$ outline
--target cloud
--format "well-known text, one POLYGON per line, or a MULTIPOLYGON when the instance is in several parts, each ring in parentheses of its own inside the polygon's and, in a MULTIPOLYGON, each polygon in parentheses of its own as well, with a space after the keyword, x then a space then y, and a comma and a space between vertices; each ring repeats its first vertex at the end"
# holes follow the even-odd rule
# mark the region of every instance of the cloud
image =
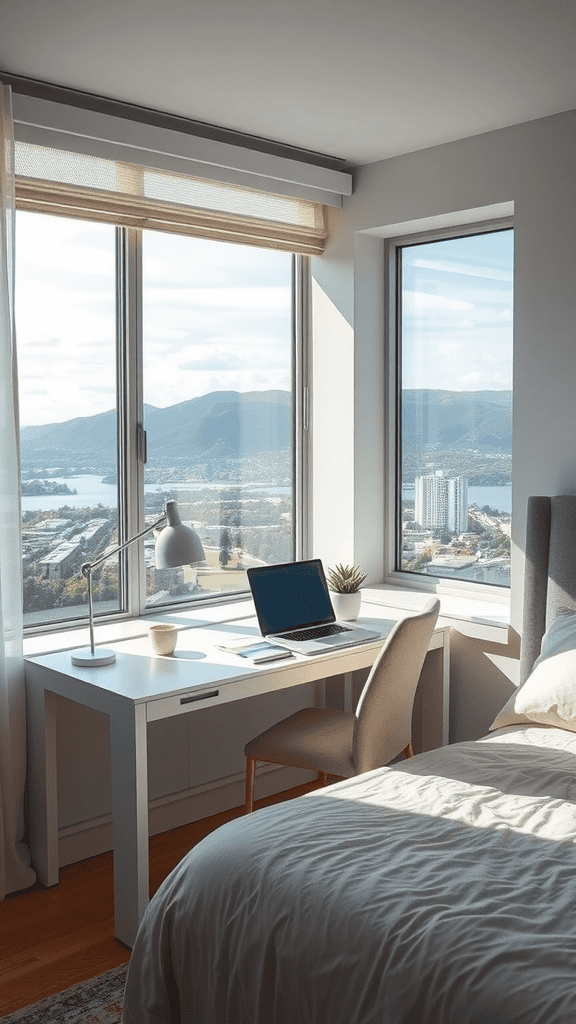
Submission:
POLYGON ((73 305, 85 305, 95 303, 106 302, 113 306, 115 302, 115 297, 114 288, 103 290, 90 290, 82 291, 75 289, 71 292, 66 292, 68 301, 73 305))
POLYGON ((94 291, 86 290, 79 294, 76 289, 50 285, 45 282, 37 286, 29 283, 26 292, 16 290, 16 324, 19 353, 31 345, 36 346, 54 342, 55 337, 63 345, 97 344, 102 341, 114 343, 116 328, 114 289, 103 291, 98 289, 94 291), (29 301, 33 291, 34 302, 29 301))
MULTIPOLYGON (((20 261, 20 267, 25 267, 30 277, 40 268, 43 272, 47 268, 52 276, 56 272, 74 273, 80 275, 94 275, 113 278, 115 271, 115 259, 114 240, 112 235, 110 250, 106 251, 86 244, 73 243, 64 245, 57 239, 45 240, 43 245, 41 240, 37 240, 37 246, 28 245, 25 258, 20 261), (49 253, 48 266, 47 265, 47 253, 49 253)), ((18 245, 22 242, 19 230, 18 245)))
POLYGON ((442 341, 434 346, 433 355, 448 360, 457 359, 464 359, 467 361, 477 361, 481 358, 478 350, 469 346, 466 341, 442 341))
POLYGON ((455 376, 453 384, 457 390, 511 390, 511 382, 508 375, 504 372, 498 372, 491 368, 484 367, 482 370, 465 374, 460 374, 455 376))
POLYGON ((46 338, 34 340, 28 340, 25 347, 25 352, 29 354, 31 350, 36 352, 35 359, 47 349, 54 348, 52 349, 58 348, 61 344, 61 339, 57 337, 46 337, 46 338))
POLYGON ((169 282, 172 286, 180 282, 198 287, 205 286, 220 286, 224 283, 241 281, 246 284, 276 284, 290 279, 292 254, 236 244, 151 231, 143 231, 143 267, 145 287, 157 282, 169 282))
POLYGON ((160 344, 156 344, 152 339, 156 339, 160 342, 165 341, 179 341, 188 338, 188 332, 183 329, 176 329, 164 326, 160 323, 151 325, 148 321, 145 326, 145 345, 148 350, 154 349, 156 351, 165 351, 168 346, 160 344))
POLYGON ((422 311, 457 311, 470 310, 475 308, 472 302, 447 297, 442 295, 416 291, 409 291, 405 290, 403 293, 403 310, 409 313, 418 313, 422 311))
POLYGON ((206 307, 219 309, 230 308, 242 310, 272 309, 284 311, 290 310, 291 300, 290 288, 277 286, 261 287, 242 286, 234 287, 223 286, 207 288, 178 288, 146 287, 144 299, 145 305, 156 303, 172 304, 177 303, 188 304, 194 307, 206 307))
POLYGON ((445 273, 450 273, 484 278, 507 282, 513 282, 513 272, 509 269, 494 266, 478 265, 439 259, 425 259, 420 257, 409 261, 410 266, 445 273))

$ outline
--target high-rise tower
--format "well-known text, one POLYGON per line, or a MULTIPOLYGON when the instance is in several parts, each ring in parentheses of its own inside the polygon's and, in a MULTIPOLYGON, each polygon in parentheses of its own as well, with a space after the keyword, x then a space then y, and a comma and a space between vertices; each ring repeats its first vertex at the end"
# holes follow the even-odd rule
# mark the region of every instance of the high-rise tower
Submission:
POLYGON ((466 477, 446 477, 439 471, 435 474, 417 477, 415 481, 415 521, 425 528, 438 528, 454 534, 466 532, 468 527, 468 482, 466 477))

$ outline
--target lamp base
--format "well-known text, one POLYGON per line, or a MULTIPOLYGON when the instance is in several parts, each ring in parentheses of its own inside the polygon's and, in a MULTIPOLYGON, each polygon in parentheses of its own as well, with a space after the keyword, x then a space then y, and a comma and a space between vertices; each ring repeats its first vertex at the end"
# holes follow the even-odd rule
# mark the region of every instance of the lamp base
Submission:
POLYGON ((93 654, 90 648, 86 648, 77 650, 71 653, 71 660, 74 665, 85 667, 91 666, 96 667, 113 663, 116 659, 116 653, 110 649, 100 648, 96 648, 93 654))

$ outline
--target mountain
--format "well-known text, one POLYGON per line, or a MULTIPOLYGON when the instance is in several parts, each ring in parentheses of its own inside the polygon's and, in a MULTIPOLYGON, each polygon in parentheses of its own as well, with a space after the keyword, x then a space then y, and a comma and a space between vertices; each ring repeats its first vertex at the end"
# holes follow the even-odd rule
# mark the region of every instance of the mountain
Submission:
POLYGON ((234 456, 247 456, 286 448, 290 445, 292 428, 291 397, 290 392, 271 391, 246 393, 228 392, 217 392, 165 409, 146 412, 145 424, 148 434, 148 450, 155 462, 165 461, 171 452, 179 452, 181 456, 191 456, 195 459, 234 456))
POLYGON ((403 448, 408 451, 420 450, 429 446, 437 446, 443 449, 472 449, 486 454, 499 451, 511 453, 512 415, 512 391, 476 391, 456 392, 424 389, 412 390, 407 389, 402 392, 402 416, 403 448))
MULTIPOLYGON (((288 448, 291 442, 292 424, 292 403, 289 391, 242 392, 226 391, 215 392, 165 408, 145 406, 145 427, 147 431, 150 467, 192 464, 218 458, 256 455, 288 448)), ((511 391, 456 392, 421 389, 402 391, 403 446, 406 453, 432 446, 446 450, 472 449, 486 454, 511 451, 511 391)), ((41 426, 26 427, 21 430, 21 457, 23 467, 89 466, 104 471, 113 471, 116 461, 116 411, 41 426)))
MULTIPOLYGON (((274 391, 241 393, 230 391, 212 393, 162 409, 145 405, 145 428, 147 432, 149 460, 152 465, 171 465, 185 458, 192 463, 213 458, 255 454, 287 448, 291 442, 292 421, 290 392, 274 391)), ((93 416, 76 418, 65 422, 22 428, 20 436, 22 467, 89 466, 112 470, 115 465, 117 417, 115 410, 93 416)))

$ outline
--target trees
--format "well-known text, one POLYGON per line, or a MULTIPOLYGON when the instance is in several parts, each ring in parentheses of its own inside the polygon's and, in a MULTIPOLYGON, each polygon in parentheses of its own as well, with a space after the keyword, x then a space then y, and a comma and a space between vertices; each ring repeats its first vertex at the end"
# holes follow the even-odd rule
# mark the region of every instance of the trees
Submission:
POLYGON ((224 568, 231 560, 231 549, 232 545, 229 530, 226 528, 222 528, 220 535, 220 550, 219 559, 221 567, 224 568))
POLYGON ((38 575, 33 576, 29 575, 25 575, 23 581, 23 606, 25 613, 36 611, 42 611, 54 608, 56 606, 61 588, 60 583, 53 583, 43 579, 38 575))
POLYGON ((422 549, 420 554, 414 557, 411 561, 407 563, 406 568, 412 571, 419 571, 423 566, 431 561, 434 555, 432 546, 428 545, 422 549))

